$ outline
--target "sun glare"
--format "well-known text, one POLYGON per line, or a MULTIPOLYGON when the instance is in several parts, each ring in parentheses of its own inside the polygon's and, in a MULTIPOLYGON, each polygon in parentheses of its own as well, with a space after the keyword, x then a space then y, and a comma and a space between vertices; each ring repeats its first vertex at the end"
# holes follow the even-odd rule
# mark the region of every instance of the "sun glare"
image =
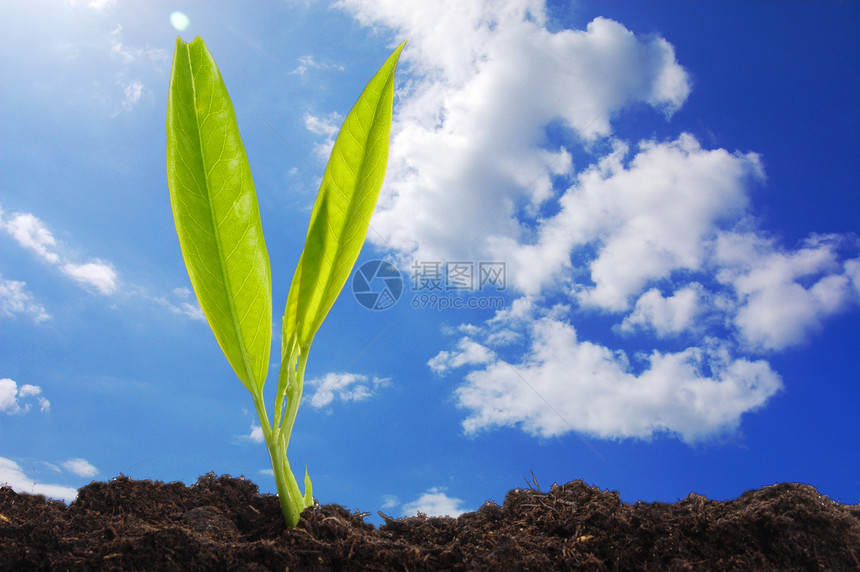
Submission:
POLYGON ((184 13, 176 11, 170 14, 170 21, 173 26, 177 31, 181 32, 186 30, 190 24, 190 20, 184 13))

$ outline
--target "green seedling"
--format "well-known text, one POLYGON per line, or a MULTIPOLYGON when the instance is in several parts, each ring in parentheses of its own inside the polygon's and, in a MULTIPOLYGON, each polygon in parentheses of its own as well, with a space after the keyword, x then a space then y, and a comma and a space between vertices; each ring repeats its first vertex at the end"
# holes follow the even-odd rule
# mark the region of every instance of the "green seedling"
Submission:
POLYGON ((364 242, 386 170, 392 112, 395 68, 405 42, 398 47, 372 78, 345 119, 330 156, 311 215, 306 241, 288 294, 281 332, 281 360, 272 419, 270 423, 263 395, 270 357, 272 334, 272 290, 269 258, 263 235, 255 189, 230 98, 217 65, 200 37, 188 44, 178 37, 171 72, 167 113, 167 175, 174 218, 182 254, 199 303, 220 346, 240 381, 251 392, 272 463, 279 500, 287 526, 294 528, 303 509, 313 504, 311 481, 305 468, 303 494, 287 460, 287 448, 301 399, 309 351, 315 335, 346 282, 364 242))

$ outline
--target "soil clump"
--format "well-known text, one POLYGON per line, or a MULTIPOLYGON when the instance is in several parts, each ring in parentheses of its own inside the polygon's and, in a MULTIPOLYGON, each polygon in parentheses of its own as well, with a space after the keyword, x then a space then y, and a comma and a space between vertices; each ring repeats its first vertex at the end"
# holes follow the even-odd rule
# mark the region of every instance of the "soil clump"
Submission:
POLYGON ((513 489, 500 505, 488 501, 478 510, 456 518, 420 516, 396 519, 381 515, 386 523, 377 528, 363 521, 363 515, 333 504, 306 508, 296 529, 286 530, 275 495, 260 494, 256 485, 245 479, 207 474, 192 485, 131 480, 123 475, 108 482, 95 482, 80 489, 77 500, 69 505, 0 487, 0 570, 234 570, 238 571, 295 570, 860 570, 860 505, 843 505, 821 495, 811 485, 779 484, 750 491, 731 501, 712 501, 694 493, 675 503, 621 503, 618 494, 576 481, 542 490, 513 489))

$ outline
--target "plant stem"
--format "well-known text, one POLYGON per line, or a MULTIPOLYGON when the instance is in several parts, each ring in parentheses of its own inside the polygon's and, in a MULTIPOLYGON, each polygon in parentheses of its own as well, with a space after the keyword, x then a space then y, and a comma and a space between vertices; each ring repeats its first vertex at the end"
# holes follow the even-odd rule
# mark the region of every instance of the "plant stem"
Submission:
POLYGON ((268 418, 262 393, 253 395, 256 409, 261 425, 272 465, 279 501, 284 519, 288 527, 292 528, 296 526, 300 515, 305 506, 304 500, 296 479, 290 468, 286 453, 286 444, 290 435, 285 435, 279 427, 272 428, 268 418))
POLYGON ((280 506, 287 526, 292 528, 297 525, 301 512, 305 508, 303 496, 288 461, 286 453, 286 441, 279 431, 272 434, 272 441, 268 446, 272 462, 280 506))
MULTIPOLYGON (((289 443, 289 439, 296 419, 303 392, 304 376, 307 363, 308 351, 309 348, 303 348, 300 352, 295 375, 294 383, 288 384, 286 392, 287 401, 285 414, 280 427, 286 436, 285 446, 289 443)), ((292 359, 289 363, 294 363, 292 359)))

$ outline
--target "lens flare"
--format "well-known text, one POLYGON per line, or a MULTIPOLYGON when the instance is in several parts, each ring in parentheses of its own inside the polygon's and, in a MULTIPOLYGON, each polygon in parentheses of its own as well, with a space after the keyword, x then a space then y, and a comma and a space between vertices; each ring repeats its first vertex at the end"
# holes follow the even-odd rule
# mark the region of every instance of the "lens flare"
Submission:
POLYGON ((176 11, 170 14, 170 21, 173 26, 177 31, 181 32, 187 29, 190 24, 190 20, 184 13, 176 11))

